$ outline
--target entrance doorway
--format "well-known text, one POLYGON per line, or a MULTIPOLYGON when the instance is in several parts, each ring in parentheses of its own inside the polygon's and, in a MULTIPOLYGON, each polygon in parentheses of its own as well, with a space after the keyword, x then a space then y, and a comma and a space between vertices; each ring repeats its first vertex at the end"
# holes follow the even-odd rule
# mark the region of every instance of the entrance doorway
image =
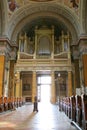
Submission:
POLYGON ((39 101, 44 103, 49 102, 50 102, 50 95, 51 81, 51 76, 49 75, 42 75, 38 76, 38 84, 37 82, 38 86, 37 84, 38 88, 37 90, 38 94, 38 99, 39 101))

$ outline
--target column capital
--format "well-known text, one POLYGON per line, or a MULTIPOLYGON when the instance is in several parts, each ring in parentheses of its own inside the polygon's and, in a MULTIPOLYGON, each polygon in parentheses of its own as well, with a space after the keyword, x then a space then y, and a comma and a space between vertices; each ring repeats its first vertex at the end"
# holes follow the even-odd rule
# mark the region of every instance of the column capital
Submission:
POLYGON ((81 55, 85 53, 87 54, 87 36, 83 37, 80 38, 78 43, 79 47, 79 51, 80 55, 81 55))
POLYGON ((9 60, 14 59, 16 60, 17 48, 16 46, 12 45, 9 39, 5 38, 0 38, 0 55, 3 55, 9 58, 9 60))

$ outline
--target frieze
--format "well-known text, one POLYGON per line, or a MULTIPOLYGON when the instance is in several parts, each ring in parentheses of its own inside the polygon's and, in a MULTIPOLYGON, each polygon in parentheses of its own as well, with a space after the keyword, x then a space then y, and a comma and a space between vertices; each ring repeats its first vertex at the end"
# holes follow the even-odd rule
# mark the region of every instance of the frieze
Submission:
POLYGON ((57 67, 51 66, 40 66, 42 65, 36 66, 27 66, 29 65, 25 66, 22 64, 23 65, 19 64, 16 64, 15 67, 15 71, 31 71, 36 70, 34 71, 39 70, 39 71, 42 70, 47 70, 60 71, 60 70, 63 71, 72 71, 72 66, 60 66, 62 67, 56 66, 57 67), (26 70, 26 68, 27 68, 27 69, 26 70))
MULTIPOLYGON (((30 68, 32 67, 26 69, 24 68, 15 68, 15 71, 21 71, 19 72, 24 71, 43 71, 43 68, 38 68, 40 67, 37 68, 33 67, 35 68, 30 68)), ((72 69, 71 68, 61 69, 63 70, 56 68, 44 68, 45 71, 72 71, 72 69)))

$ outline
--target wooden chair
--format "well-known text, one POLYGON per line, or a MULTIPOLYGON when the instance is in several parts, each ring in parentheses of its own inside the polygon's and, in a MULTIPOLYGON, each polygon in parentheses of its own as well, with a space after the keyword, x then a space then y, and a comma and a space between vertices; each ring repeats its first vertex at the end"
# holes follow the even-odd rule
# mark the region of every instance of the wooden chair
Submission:
POLYGON ((77 95, 75 96, 76 100, 76 122, 81 128, 82 124, 82 107, 81 96, 77 95))
POLYGON ((71 117, 72 121, 76 122, 76 101, 75 96, 71 96, 70 98, 71 110, 71 117))
POLYGON ((14 109, 14 101, 13 97, 8 97, 8 109, 10 110, 14 109))
POLYGON ((3 97, 0 97, 0 112, 3 112, 4 110, 4 104, 3 97))
POLYGON ((23 106, 22 105, 22 99, 23 98, 19 97, 19 107, 23 106))
POLYGON ((22 105, 26 104, 25 103, 25 99, 26 98, 22 97, 22 105))
POLYGON ((8 109, 8 101, 7 97, 4 97, 4 110, 7 111, 8 109))
POLYGON ((19 106, 19 98, 17 96, 17 109, 19 106))
POLYGON ((18 98, 14 97, 14 107, 17 108, 17 99, 18 98))
POLYGON ((87 95, 81 95, 82 103, 82 128, 83 130, 87 130, 87 95))
POLYGON ((68 99, 68 116, 71 120, 71 108, 70 97, 68 99))

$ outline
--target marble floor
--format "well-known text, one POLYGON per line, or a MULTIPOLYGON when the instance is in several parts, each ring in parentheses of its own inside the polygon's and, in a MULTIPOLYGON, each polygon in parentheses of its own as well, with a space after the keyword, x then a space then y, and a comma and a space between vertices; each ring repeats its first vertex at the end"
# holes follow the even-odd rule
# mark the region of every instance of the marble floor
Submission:
POLYGON ((9 111, 7 112, 2 114, 1 112, 0 117, 0 130, 76 130, 76 128, 75 127, 71 125, 70 121, 66 115, 62 112, 60 112, 58 111, 58 107, 57 105, 53 105, 49 103, 45 104, 46 103, 38 103, 38 110, 40 111, 36 112, 33 112, 33 105, 32 103, 28 103, 23 106, 19 108, 14 111, 9 111))

